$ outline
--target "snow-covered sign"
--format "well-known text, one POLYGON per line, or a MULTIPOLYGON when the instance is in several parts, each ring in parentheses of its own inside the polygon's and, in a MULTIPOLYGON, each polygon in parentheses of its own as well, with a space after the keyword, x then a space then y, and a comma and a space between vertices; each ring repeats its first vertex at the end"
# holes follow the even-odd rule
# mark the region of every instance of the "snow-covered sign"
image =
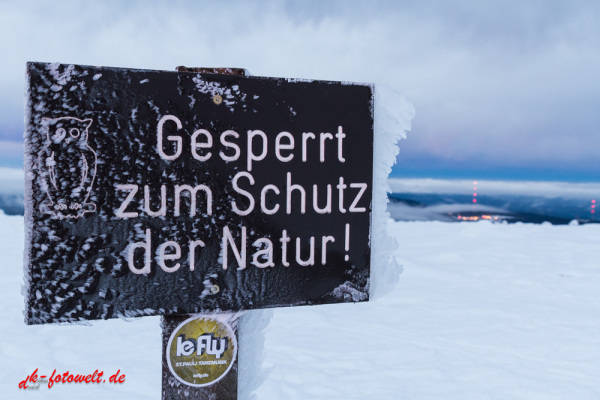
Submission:
POLYGON ((55 64, 29 63, 25 137, 26 201, 26 321, 31 324, 142 315, 176 314, 368 300, 373 159, 373 89, 371 85, 268 78, 109 68, 55 64))

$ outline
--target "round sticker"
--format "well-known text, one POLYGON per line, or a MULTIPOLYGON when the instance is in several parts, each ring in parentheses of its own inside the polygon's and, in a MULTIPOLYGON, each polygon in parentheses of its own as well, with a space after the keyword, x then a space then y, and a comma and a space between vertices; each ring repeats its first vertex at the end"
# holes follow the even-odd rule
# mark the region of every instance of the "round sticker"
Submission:
POLYGON ((180 324, 171 334, 166 351, 166 357, 170 371, 178 380, 189 386, 200 387, 212 385, 224 377, 229 371, 235 361, 237 349, 237 343, 234 331, 228 324, 214 319, 193 317, 180 324))

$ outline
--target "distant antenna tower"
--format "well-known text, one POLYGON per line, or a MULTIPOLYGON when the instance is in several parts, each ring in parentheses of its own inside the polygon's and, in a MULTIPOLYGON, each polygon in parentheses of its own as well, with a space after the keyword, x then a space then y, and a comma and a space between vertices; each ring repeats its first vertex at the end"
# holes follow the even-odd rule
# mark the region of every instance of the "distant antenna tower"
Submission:
POLYGON ((596 201, 597 200, 593 199, 591 201, 590 214, 591 212, 591 218, 592 222, 594 220, 594 216, 596 209, 596 201))
POLYGON ((477 202, 477 181, 474 181, 473 184, 473 204, 476 204, 477 202))

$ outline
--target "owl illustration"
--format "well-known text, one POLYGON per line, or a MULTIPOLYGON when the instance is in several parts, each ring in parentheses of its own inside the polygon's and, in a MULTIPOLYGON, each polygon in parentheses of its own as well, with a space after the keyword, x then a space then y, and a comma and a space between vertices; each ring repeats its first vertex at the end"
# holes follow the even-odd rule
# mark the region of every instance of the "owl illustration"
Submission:
POLYGON ((96 205, 88 201, 96 174, 96 153, 88 144, 88 130, 92 123, 92 119, 80 119, 72 117, 54 118, 46 118, 42 119, 42 134, 45 138, 45 143, 38 160, 39 182, 47 197, 40 205, 40 212, 59 218, 78 218, 87 213, 96 211, 96 205))

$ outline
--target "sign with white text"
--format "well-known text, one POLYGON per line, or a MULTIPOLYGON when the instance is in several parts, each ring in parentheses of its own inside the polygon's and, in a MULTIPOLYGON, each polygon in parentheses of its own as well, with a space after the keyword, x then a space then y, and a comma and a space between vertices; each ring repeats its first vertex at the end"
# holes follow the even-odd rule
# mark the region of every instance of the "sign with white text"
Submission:
POLYGON ((25 148, 26 190, 26 322, 32 324, 143 315, 181 314, 368 300, 373 156, 373 90, 372 85, 194 73, 123 69, 56 64, 28 63, 25 148))

